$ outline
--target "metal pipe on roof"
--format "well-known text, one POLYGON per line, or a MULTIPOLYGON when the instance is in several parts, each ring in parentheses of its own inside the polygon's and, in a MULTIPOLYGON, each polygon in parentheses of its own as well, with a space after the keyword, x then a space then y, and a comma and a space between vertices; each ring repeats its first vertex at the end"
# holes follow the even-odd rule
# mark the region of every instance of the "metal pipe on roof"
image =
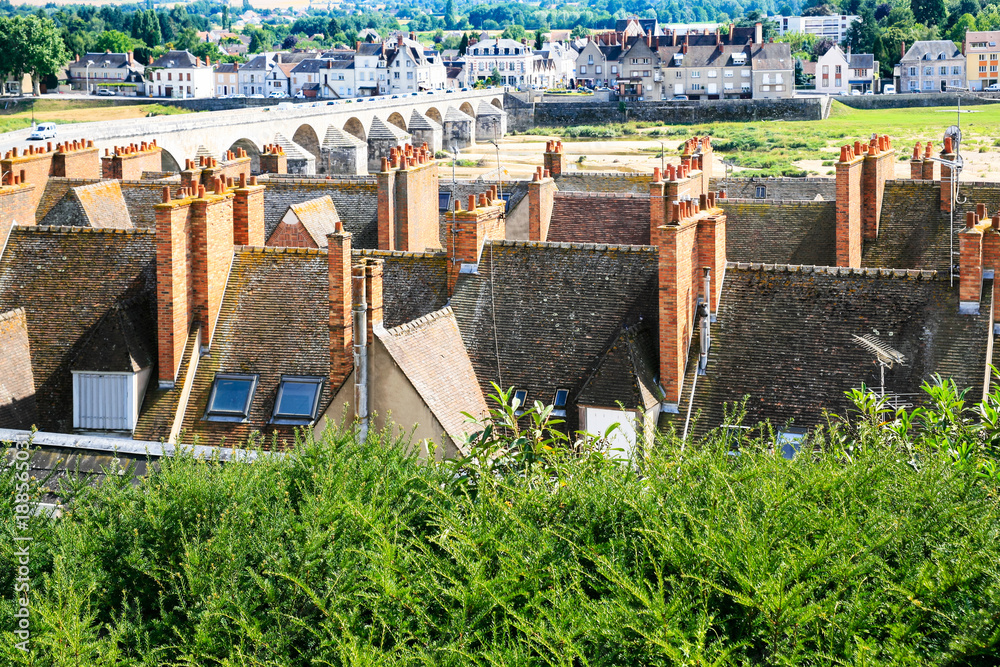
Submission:
POLYGON ((354 265, 352 273, 352 298, 353 348, 354 374, 355 375, 354 392, 356 418, 359 423, 358 441, 362 442, 366 441, 369 424, 368 401, 368 362, 367 339, 367 307, 365 277, 365 263, 354 265))

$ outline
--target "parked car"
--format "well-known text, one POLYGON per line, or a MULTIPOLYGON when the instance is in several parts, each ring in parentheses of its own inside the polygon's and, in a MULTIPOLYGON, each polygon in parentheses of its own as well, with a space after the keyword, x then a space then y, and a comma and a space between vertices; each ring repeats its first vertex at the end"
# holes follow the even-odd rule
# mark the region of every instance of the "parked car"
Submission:
POLYGON ((689 100, 689 96, 685 95, 674 95, 671 99, 674 101, 682 101, 689 100))
POLYGON ((268 98, 277 99, 283 99, 288 98, 288 94, 283 91, 272 91, 268 96, 268 98))
POLYGON ((857 89, 853 89, 849 92, 851 96, 861 96, 861 91, 857 89))
POLYGON ((102 88, 97 91, 96 96, 113 96, 116 94, 112 89, 102 88))
POLYGON ((235 94, 231 96, 234 99, 246 99, 247 96, 244 94, 235 94))
POLYGON ((252 99, 265 99, 265 95, 259 93, 257 94, 253 94, 249 97, 252 99))
POLYGON ((868 90, 863 93, 865 95, 874 95, 874 91, 872 90, 868 90))
POLYGON ((41 123, 34 127, 27 140, 43 140, 55 138, 57 133, 56 124, 54 123, 48 122, 46 123, 41 123))
POLYGON ((996 91, 1000 91, 1000 84, 993 84, 984 88, 985 91, 996 92, 996 91))
POLYGON ((886 84, 883 88, 882 93, 883 95, 888 94, 895 94, 896 92, 895 86, 892 84, 886 84))
POLYGON ((296 92, 293 96, 294 99, 305 99, 305 95, 303 91, 302 92, 301 90, 296 92))

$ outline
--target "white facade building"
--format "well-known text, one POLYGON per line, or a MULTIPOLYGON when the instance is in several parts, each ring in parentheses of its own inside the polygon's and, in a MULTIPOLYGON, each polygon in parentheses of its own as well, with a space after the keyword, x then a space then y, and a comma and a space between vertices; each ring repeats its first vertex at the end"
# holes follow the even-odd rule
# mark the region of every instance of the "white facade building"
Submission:
POLYGON ((194 56, 188 50, 180 51, 172 50, 154 61, 146 70, 147 90, 151 96, 174 98, 196 98, 215 97, 215 75, 212 67, 194 56))
POLYGON ((489 39, 469 45, 465 58, 475 80, 485 80, 491 76, 495 68, 499 72, 501 85, 519 86, 527 83, 527 79, 534 71, 532 62, 535 57, 531 49, 525 44, 509 39, 489 39))
POLYGON ((769 18, 777 24, 779 34, 793 33, 812 34, 821 39, 825 38, 830 39, 839 44, 844 40, 848 29, 854 22, 862 20, 859 15, 831 15, 829 16, 776 16, 769 18))

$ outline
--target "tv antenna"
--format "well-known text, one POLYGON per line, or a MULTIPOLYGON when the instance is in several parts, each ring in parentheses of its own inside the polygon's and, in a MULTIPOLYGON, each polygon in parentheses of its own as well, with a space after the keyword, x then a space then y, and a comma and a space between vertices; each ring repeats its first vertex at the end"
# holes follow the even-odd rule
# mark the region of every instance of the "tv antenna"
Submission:
POLYGON ((880 366, 880 396, 885 397, 885 371, 887 368, 891 369, 895 364, 905 365, 905 356, 901 353, 883 342, 874 335, 869 334, 863 336, 853 335, 854 342, 874 355, 876 364, 880 366))
POLYGON ((960 126, 962 113, 970 111, 961 109, 961 94, 958 94, 956 112, 957 124, 949 126, 944 133, 944 144, 951 143, 954 159, 948 160, 941 158, 931 157, 930 159, 948 167, 951 171, 950 188, 951 192, 949 250, 949 272, 950 286, 954 287, 955 265, 955 244, 954 240, 955 230, 954 212, 957 204, 963 204, 967 201, 959 196, 959 179, 963 168, 964 162, 960 152, 960 145, 962 137, 960 126))

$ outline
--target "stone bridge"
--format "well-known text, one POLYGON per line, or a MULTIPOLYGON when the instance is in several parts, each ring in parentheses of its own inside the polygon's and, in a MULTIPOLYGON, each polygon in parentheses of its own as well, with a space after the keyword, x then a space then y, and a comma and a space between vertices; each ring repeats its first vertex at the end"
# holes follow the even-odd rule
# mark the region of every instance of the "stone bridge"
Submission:
MULTIPOLYGON (((289 156, 289 171, 296 161, 298 173, 332 173, 363 174, 377 169, 381 156, 388 154, 388 146, 411 142, 420 144, 426 141, 433 151, 464 147, 505 135, 504 88, 489 88, 464 91, 433 91, 407 95, 316 102, 155 117, 60 125, 56 142, 64 138, 93 140, 102 156, 106 148, 153 140, 162 148, 163 171, 179 171, 186 159, 202 155, 220 157, 230 150, 244 149, 252 160, 252 169, 259 169, 259 155, 268 144, 281 144, 289 156)), ((0 154, 15 146, 24 147, 27 130, 0 135, 0 154)))

